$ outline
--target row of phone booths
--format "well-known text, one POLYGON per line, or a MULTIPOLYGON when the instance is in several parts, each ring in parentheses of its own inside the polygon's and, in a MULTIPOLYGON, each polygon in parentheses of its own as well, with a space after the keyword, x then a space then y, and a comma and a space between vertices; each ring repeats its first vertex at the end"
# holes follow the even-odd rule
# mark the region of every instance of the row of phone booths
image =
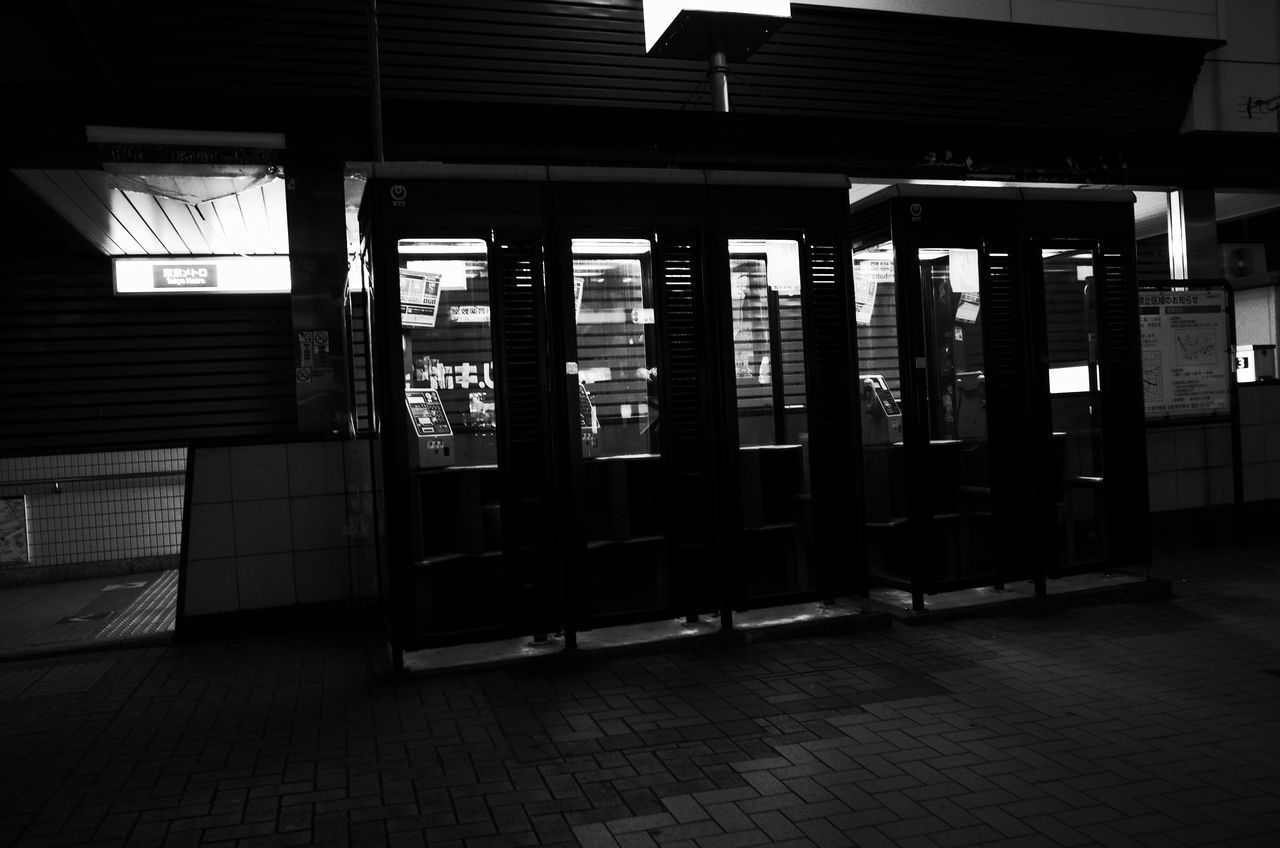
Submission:
POLYGON ((918 600, 949 588, 1037 580, 1147 556, 1131 194, 1101 192, 1039 195, 1019 190, 914 193, 894 188, 850 208, 847 179, 830 175, 422 165, 382 171, 367 183, 360 211, 368 312, 384 610, 397 650, 524 636, 562 638, 568 647, 593 628, 644 621, 716 619, 724 630, 745 610, 863 595, 876 585, 899 586, 918 600))

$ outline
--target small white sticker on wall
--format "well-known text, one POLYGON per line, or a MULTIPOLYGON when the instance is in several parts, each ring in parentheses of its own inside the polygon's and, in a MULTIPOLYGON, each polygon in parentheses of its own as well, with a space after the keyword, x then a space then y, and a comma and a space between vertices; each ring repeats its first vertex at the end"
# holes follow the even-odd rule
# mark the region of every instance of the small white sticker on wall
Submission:
POLYGON ((566 375, 577 375, 579 370, 577 361, 566 361, 566 375))

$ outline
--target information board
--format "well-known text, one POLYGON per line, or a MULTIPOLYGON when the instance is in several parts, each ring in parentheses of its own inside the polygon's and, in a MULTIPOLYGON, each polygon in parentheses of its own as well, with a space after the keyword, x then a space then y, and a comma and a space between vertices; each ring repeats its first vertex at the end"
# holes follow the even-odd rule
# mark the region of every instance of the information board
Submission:
POLYGON ((1231 320, 1225 287, 1180 287, 1170 285, 1139 289, 1139 303, 1145 412, 1148 420, 1227 415, 1231 412, 1231 384, 1234 368, 1229 331, 1231 320))

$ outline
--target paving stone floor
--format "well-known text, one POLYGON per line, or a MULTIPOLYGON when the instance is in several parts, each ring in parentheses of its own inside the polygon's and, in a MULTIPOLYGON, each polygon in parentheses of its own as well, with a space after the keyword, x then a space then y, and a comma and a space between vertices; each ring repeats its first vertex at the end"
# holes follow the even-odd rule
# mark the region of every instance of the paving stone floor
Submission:
POLYGON ((1159 550, 1155 574, 1174 581, 1174 600, 1097 604, 1038 614, 1004 614, 849 634, 713 645, 576 662, 397 678, 378 675, 365 634, 348 630, 173 645, 0 663, 0 844, 160 846, 396 845, 465 848, 535 845, 718 848, 745 846, 1087 846, 1280 846, 1280 543, 1190 548, 1159 550))

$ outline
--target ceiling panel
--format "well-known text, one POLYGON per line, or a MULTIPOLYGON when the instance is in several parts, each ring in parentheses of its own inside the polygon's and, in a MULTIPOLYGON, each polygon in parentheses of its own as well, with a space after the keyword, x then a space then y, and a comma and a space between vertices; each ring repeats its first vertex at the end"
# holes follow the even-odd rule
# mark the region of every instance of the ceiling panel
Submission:
POLYGON ((206 239, 193 208, 186 203, 159 196, 156 200, 157 205, 169 219, 179 234, 185 247, 184 253, 195 255, 208 255, 214 252, 206 239))
POLYGON ((14 173, 101 252, 111 256, 170 255, 288 255, 286 196, 282 179, 276 178, 238 194, 194 204, 145 192, 118 188, 109 174, 99 170, 60 170, 14 169, 14 173))

